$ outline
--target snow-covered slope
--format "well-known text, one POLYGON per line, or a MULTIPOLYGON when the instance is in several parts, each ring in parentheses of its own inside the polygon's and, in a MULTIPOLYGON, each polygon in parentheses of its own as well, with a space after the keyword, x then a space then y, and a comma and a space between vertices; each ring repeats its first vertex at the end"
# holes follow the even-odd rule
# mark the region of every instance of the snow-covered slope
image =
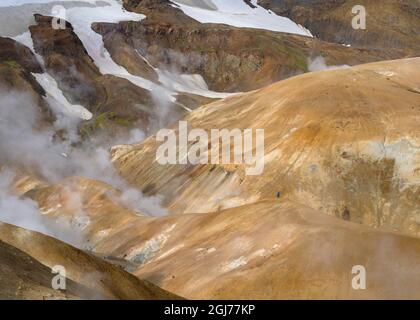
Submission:
POLYGON ((155 69, 159 74, 159 79, 162 84, 156 84, 142 77, 130 74, 124 67, 119 65, 114 61, 105 47, 101 36, 92 30, 91 25, 95 22, 101 22, 116 23, 122 21, 139 21, 145 17, 144 15, 126 11, 119 0, 104 0, 100 1, 86 0, 75 1, 67 0, 2 0, 0 4, 0 17, 5 17, 0 22, 0 36, 11 36, 28 47, 27 38, 24 34, 30 25, 34 23, 32 16, 35 13, 39 13, 65 19, 72 24, 74 31, 82 42, 87 51, 102 74, 108 74, 127 79, 137 86, 150 91, 160 89, 174 103, 176 92, 183 92, 205 96, 211 98, 223 98, 230 95, 229 93, 219 93, 208 90, 202 79, 196 85, 190 83, 192 79, 196 79, 198 75, 172 75, 168 72, 155 69), (15 26, 14 22, 18 16, 23 16, 15 26), (21 32, 12 33, 15 29, 21 32), (190 80, 185 83, 185 79, 190 80))
POLYGON ((283 32, 308 36, 312 36, 309 31, 287 18, 279 16, 272 12, 258 5, 256 0, 251 1, 254 8, 247 4, 242 0, 177 0, 174 1, 181 9, 184 13, 198 21, 204 23, 220 23, 238 27, 243 27, 263 29, 280 32, 283 32))
MULTIPOLYGON (((63 114, 64 116, 68 116, 78 118, 84 120, 90 120, 93 116, 91 112, 82 106, 80 105, 74 105, 70 103, 59 88, 55 79, 51 75, 46 72, 43 73, 35 74, 32 74, 47 93, 46 98, 50 105, 56 108, 54 112, 63 114)), ((21 43, 26 46, 34 52, 34 48, 32 39, 29 30, 13 39, 21 43)), ((36 55, 41 64, 43 64, 42 56, 36 55)))
POLYGON ((38 82, 44 89, 47 93, 47 100, 50 101, 50 105, 54 102, 58 103, 59 106, 61 106, 61 110, 57 110, 71 117, 79 118, 85 120, 90 120, 92 117, 92 113, 87 110, 83 106, 71 104, 65 97, 63 93, 59 88, 54 78, 47 73, 40 74, 33 74, 38 82))

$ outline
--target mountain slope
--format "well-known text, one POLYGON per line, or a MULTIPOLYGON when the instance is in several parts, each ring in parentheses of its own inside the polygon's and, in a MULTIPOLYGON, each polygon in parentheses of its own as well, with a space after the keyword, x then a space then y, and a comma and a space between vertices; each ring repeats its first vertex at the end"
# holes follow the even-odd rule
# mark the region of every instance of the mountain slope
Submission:
MULTIPOLYGON (((211 90, 227 92, 239 92, 256 89, 297 74, 307 72, 310 68, 308 59, 323 56, 329 65, 352 65, 382 60, 394 59, 403 56, 400 52, 391 50, 359 50, 314 39, 306 36, 253 28, 237 27, 216 23, 200 23, 185 14, 168 0, 158 1, 150 0, 146 1, 130 0, 123 3, 128 10, 147 16, 143 20, 136 22, 121 22, 117 24, 95 23, 93 28, 102 35, 106 47, 112 54, 113 58, 126 68, 130 67, 129 58, 137 52, 153 65, 162 69, 176 70, 177 73, 201 74, 211 90), (125 53, 111 48, 124 48, 124 51, 131 49, 131 53, 125 53)), ((218 2, 228 7, 237 5, 243 0, 235 0, 233 4, 223 1, 218 2)), ((239 11, 229 21, 239 19, 243 16, 239 11)), ((252 11, 243 1, 242 6, 252 11)), ((219 11, 214 11, 215 14, 224 15, 219 11)), ((268 16, 279 18, 273 13, 268 16)))
POLYGON ((0 299, 27 299, 36 300, 59 299, 74 299, 87 298, 95 293, 71 281, 66 282, 67 288, 66 292, 53 290, 51 286, 51 281, 54 275, 50 269, 41 264, 30 256, 11 246, 0 240, 0 299))
MULTIPOLYGON (((177 299, 177 297, 147 282, 139 280, 121 269, 93 256, 50 237, 31 231, 15 227, 1 222, 0 227, 0 240, 9 246, 3 245, 1 253, 8 255, 19 250, 23 252, 30 258, 26 258, 17 252, 18 259, 25 259, 29 262, 18 260, 2 260, 2 268, 11 268, 17 270, 25 267, 27 271, 17 272, 17 276, 29 274, 33 274, 38 277, 37 271, 41 270, 39 276, 47 293, 55 292, 51 289, 51 280, 54 276, 49 268, 59 265, 66 267, 66 276, 69 282, 69 295, 87 299, 177 299), (81 293, 74 290, 76 282, 80 288, 81 293), (9 249, 11 245, 16 249, 9 249), (4 261, 10 263, 5 266, 4 261), (32 263, 28 261, 37 261, 32 263)), ((11 283, 1 287, 7 290, 21 282, 12 280, 11 283)), ((64 296, 56 291, 58 297, 64 296)), ((31 297, 39 299, 40 295, 31 297)), ((25 294, 22 298, 30 298, 25 294)))
MULTIPOLYGON (((149 194, 162 194, 170 211, 185 214, 151 217, 133 212, 122 203, 117 191, 104 183, 80 177, 68 178, 58 184, 36 183, 29 178, 16 181, 19 193, 36 201, 44 218, 57 223, 69 220, 78 227, 87 250, 124 268, 140 278, 187 298, 324 299, 417 299, 419 290, 418 284, 419 240, 407 235, 418 235, 418 148, 418 77, 419 59, 405 59, 364 65, 345 69, 316 72, 292 78, 260 90, 228 98, 195 110, 187 118, 190 128, 265 128, 265 170, 261 176, 245 176, 245 165, 160 166, 155 160, 157 144, 153 136, 136 145, 115 146, 112 151, 114 163, 126 180, 149 194), (353 266, 364 266, 367 271, 367 290, 352 289, 353 266), (81 211, 88 219, 86 225, 79 217, 81 211), (400 234, 382 230, 398 230, 400 234), (382 229, 378 232, 366 226, 382 229)), ((65 251, 72 278, 82 283, 84 270, 93 270, 91 256, 50 244, 52 239, 33 237, 27 242, 21 233, 1 230, 0 238, 49 265, 65 251), (51 247, 52 257, 41 248, 46 246, 51 247), (75 255, 81 264, 73 264, 75 255), (34 249, 33 242, 42 244, 34 249)), ((135 281, 119 268, 121 279, 115 282, 104 281, 99 288, 119 296, 129 294, 118 285, 135 281)))
MULTIPOLYGON (((407 58, 419 54, 420 0, 377 1, 363 0, 368 12, 367 30, 352 30, 352 1, 278 0, 1 0, 0 13, 0 298, 15 299, 179 299, 183 297, 194 299, 420 299, 420 273, 420 58, 407 58), (151 135, 167 126, 177 135, 179 118, 188 122, 188 129, 218 130, 264 130, 263 171, 254 176, 246 175, 252 164, 231 163, 160 165, 156 153, 161 144, 151 135), (52 269, 56 264, 66 267, 68 291, 51 290, 52 269), (367 270, 366 290, 354 289, 355 268, 367 270)), ((202 140, 189 142, 190 155, 196 155, 197 145, 209 150, 221 142, 211 138, 201 145, 202 140)))
MULTIPOLYGON (((38 202, 44 217, 57 224, 64 219, 77 219, 76 210, 72 210, 71 197, 80 196, 81 206, 77 211, 82 211, 89 219, 87 226, 79 230, 91 252, 158 286, 182 296, 193 299, 387 299, 418 299, 419 283, 413 280, 420 276, 417 266, 420 261, 420 240, 400 234, 376 231, 367 227, 323 214, 307 206, 285 199, 266 200, 217 212, 150 217, 132 212, 116 201, 109 186, 88 179, 72 178, 54 186, 36 188, 25 193, 38 202), (352 283, 354 266, 363 266, 367 273, 367 290, 353 290, 352 283), (74 191, 71 196, 62 189, 67 186, 74 191)), ((71 259, 74 255, 44 240, 35 238, 29 242, 17 231, 13 235, 1 228, 0 239, 5 239, 49 265, 66 252, 65 264, 76 279, 87 270, 92 270, 79 253, 76 260, 71 259), (51 247, 51 255, 41 248, 51 247), (35 250, 31 243, 36 243, 39 250, 35 250)), ((123 280, 112 281, 113 292, 119 292, 118 288, 129 289, 123 280)), ((30 189, 34 183, 20 181, 21 191, 30 189)), ((111 284, 105 280, 102 285, 107 286, 111 284)))
POLYGON ((100 245, 97 249, 116 248, 114 252, 142 263, 135 273, 139 277, 148 279, 168 290, 189 298, 200 299, 370 299, 418 299, 420 290, 418 264, 420 260, 420 239, 376 232, 371 229, 320 214, 307 207, 294 203, 279 201, 265 201, 216 213, 173 216, 152 220, 145 224, 129 226, 100 245), (367 290, 352 290, 352 268, 358 265, 364 266, 367 271, 367 290), (130 241, 120 241, 125 238, 130 241))
POLYGON ((113 147, 113 160, 121 175, 134 186, 149 194, 157 193, 165 196, 166 204, 175 212, 191 213, 212 211, 274 197, 279 191, 282 197, 296 200, 320 211, 374 227, 379 227, 419 235, 419 148, 419 92, 420 58, 369 64, 346 69, 311 73, 286 80, 263 89, 229 98, 203 107, 189 114, 185 119, 190 128, 201 128, 207 130, 214 128, 265 129, 265 168, 262 174, 257 176, 245 176, 245 164, 231 165, 169 165, 163 166, 156 162, 156 151, 159 145, 153 136, 138 145, 113 147))
POLYGON ((392 50, 397 48, 405 51, 406 55, 419 56, 420 52, 420 45, 418 39, 420 35, 420 0, 402 0, 398 1, 390 0, 381 1, 379 8, 376 0, 362 0, 357 2, 346 0, 316 0, 312 1, 300 0, 258 0, 258 4, 279 14, 288 17, 310 29, 313 34, 323 40, 331 42, 349 44, 353 46, 364 48, 375 48, 385 50, 392 50), (352 8, 357 5, 365 6, 367 17, 366 22, 367 30, 354 30, 351 23, 356 14, 352 14, 352 8))
POLYGON ((34 51, 43 57, 46 71, 52 75, 71 103, 83 105, 95 115, 91 125, 94 129, 95 124, 101 116, 107 120, 103 124, 112 127, 136 126, 145 129, 149 127, 154 115, 154 103, 149 91, 144 88, 140 88, 127 80, 111 75, 102 75, 75 32, 72 25, 66 23, 66 28, 55 30, 52 26, 52 17, 35 15, 36 24, 29 27, 34 44, 34 51))

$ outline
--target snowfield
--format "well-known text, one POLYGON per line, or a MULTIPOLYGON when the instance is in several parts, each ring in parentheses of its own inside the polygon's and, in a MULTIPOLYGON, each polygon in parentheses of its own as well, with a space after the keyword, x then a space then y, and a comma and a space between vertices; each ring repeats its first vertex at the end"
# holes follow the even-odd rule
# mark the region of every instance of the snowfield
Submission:
POLYGON ((297 24, 288 18, 280 16, 258 5, 256 0, 251 1, 256 8, 252 8, 242 0, 175 0, 174 2, 185 14, 202 23, 216 23, 225 24, 237 27, 242 27, 262 29, 279 32, 289 33, 312 37, 311 32, 297 24))
MULTIPOLYGON (((55 2, 74 2, 75 0, 1 0, 0 5, 0 7, 19 6, 27 4, 45 4, 55 2)), ((83 2, 91 4, 95 4, 96 0, 77 0, 79 2, 83 2)))
MULTIPOLYGON (((177 74, 168 70, 164 70, 154 67, 159 77, 160 83, 156 84, 142 77, 130 74, 125 68, 114 61, 105 47, 101 35, 93 31, 91 27, 92 23, 97 22, 117 23, 121 21, 139 21, 145 18, 144 15, 124 10, 120 0, 0 0, 0 36, 9 36, 20 42, 34 51, 31 37, 28 31, 28 26, 34 23, 33 14, 38 13, 62 18, 70 22, 87 51, 102 74, 108 74, 123 78, 140 87, 150 91, 158 90, 172 102, 175 102, 177 93, 182 92, 200 95, 211 98, 224 98, 233 94, 210 91, 201 75, 177 74), (57 4, 62 6, 57 13, 57 4)), ((256 8, 252 8, 242 0, 178 0, 174 2, 188 15, 202 23, 222 23, 238 27, 258 28, 307 36, 312 36, 310 32, 287 18, 279 16, 268 10, 256 5, 256 0, 251 1, 256 8)), ((71 105, 59 89, 55 80, 48 74, 35 76, 47 92, 49 97, 60 103, 64 113, 84 119, 89 119, 92 115, 82 106, 71 105)))

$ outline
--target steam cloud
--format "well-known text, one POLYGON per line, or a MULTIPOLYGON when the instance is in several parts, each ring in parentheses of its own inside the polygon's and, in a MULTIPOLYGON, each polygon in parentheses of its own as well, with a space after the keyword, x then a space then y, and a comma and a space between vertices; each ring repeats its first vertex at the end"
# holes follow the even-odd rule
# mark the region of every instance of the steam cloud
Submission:
POLYGON ((324 57, 320 56, 319 56, 315 58, 309 58, 308 61, 308 70, 311 72, 326 70, 332 70, 349 68, 351 66, 345 65, 333 65, 329 66, 327 65, 324 57))
MULTIPOLYGON (((138 142, 146 137, 140 129, 134 129, 125 136, 112 139, 102 136, 96 136, 86 141, 80 141, 76 129, 78 122, 74 119, 63 119, 55 122, 53 126, 48 126, 42 123, 42 115, 39 108, 31 95, 21 92, 0 90, 0 163, 6 167, 14 168, 19 167, 41 176, 47 181, 53 183, 70 176, 83 176, 105 182, 122 191, 121 197, 114 200, 131 209, 136 211, 153 215, 166 215, 166 210, 162 208, 158 197, 146 197, 136 189, 130 188, 118 174, 110 161, 109 154, 109 147, 116 144, 138 142), (59 138, 56 132, 64 127, 73 134, 65 139, 59 138)), ((69 194, 75 209, 72 223, 76 223, 77 229, 67 221, 57 221, 53 224, 41 216, 37 205, 34 201, 15 196, 11 190, 13 175, 8 169, 2 169, 0 176, 0 217, 1 221, 53 236, 72 244, 80 246, 81 236, 77 233, 89 223, 87 215, 83 211, 78 194, 69 194)))

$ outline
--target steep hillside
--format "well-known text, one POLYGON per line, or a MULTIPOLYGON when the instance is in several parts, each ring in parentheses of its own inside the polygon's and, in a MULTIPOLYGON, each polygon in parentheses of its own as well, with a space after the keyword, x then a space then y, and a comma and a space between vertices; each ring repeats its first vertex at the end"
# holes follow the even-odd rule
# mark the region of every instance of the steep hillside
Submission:
MULTIPOLYGON (((149 91, 135 85, 127 80, 111 75, 103 75, 87 52, 79 38, 74 32, 72 25, 66 22, 66 29, 53 30, 51 17, 36 15, 35 19, 38 24, 30 26, 30 30, 34 45, 35 52, 43 57, 47 71, 54 76, 59 86, 71 103, 85 106, 94 115, 91 125, 92 129, 99 125, 117 126, 135 126, 147 129, 155 114, 153 100, 149 91)), ((84 124, 89 127, 88 123, 84 124)))
MULTIPOLYGON (((113 59, 130 70, 137 71, 133 66, 133 55, 139 61, 138 53, 151 64, 162 69, 176 70, 177 73, 201 74, 211 90, 227 92, 240 92, 259 88, 294 75, 306 72, 310 69, 308 59, 324 56, 328 64, 333 65, 347 64, 352 65, 401 57, 404 55, 396 50, 362 50, 345 47, 340 44, 332 44, 305 36, 287 33, 269 29, 247 28, 245 23, 241 28, 218 23, 200 23, 187 15, 181 10, 167 1, 145 1, 132 0, 124 2, 127 9, 145 15, 145 19, 138 21, 121 22, 117 24, 95 23, 93 28, 103 36, 105 45, 112 55, 113 59)), ((241 13, 236 13, 227 22, 242 18, 241 13)), ((220 11, 211 11, 217 16, 222 15, 220 11)), ((261 21, 268 26, 269 21, 261 21)), ((230 7, 229 3, 221 2, 230 7)), ((269 17, 276 16, 269 13, 269 17)))
POLYGON ((100 0, 1 0, 0 5, 0 299, 247 299, 420 299, 420 57, 420 0, 360 0, 367 10, 367 30, 352 30, 352 0, 100 0), (58 264, 66 268, 67 290, 52 290, 52 268, 58 264), (354 288, 356 272, 366 271, 366 289, 354 288), (263 132, 264 149, 256 142, 263 132), (170 157, 170 164, 161 164, 170 157))
POLYGON ((35 101, 36 101, 46 120, 51 120, 52 114, 47 105, 43 100, 41 96, 45 95, 45 91, 36 80, 32 73, 37 73, 42 72, 42 68, 35 56, 30 49, 10 38, 0 37, 0 90, 11 91, 11 90, 24 92, 35 101))
POLYGON ((415 236, 419 236, 418 122, 419 101, 418 78, 419 59, 406 59, 365 65, 346 69, 318 72, 296 77, 260 90, 236 96, 203 107, 192 112, 187 118, 191 128, 265 128, 265 170, 261 176, 245 176, 245 165, 162 166, 155 161, 157 145, 154 136, 136 145, 115 146, 112 151, 114 163, 127 180, 147 193, 164 195, 170 211, 185 213, 153 218, 130 210, 120 201, 124 198, 109 185, 83 178, 71 178, 54 185, 43 185, 26 178, 16 182, 17 190, 37 202, 44 217, 53 221, 67 219, 78 225, 80 211, 89 219, 78 229, 88 250, 165 289, 187 298, 322 299, 419 299, 418 269, 420 242, 415 236), (367 271, 367 290, 352 289, 353 266, 363 266, 367 271), (80 197, 76 209, 73 197, 80 197))
POLYGON ((357 47, 387 50, 394 48, 403 49, 407 55, 416 56, 420 55, 420 44, 418 40, 420 36, 420 0, 385 0, 380 2, 373 0, 362 0, 357 2, 346 0, 315 0, 311 1, 303 0, 258 0, 258 4, 280 15, 288 17, 310 29, 313 35, 323 40, 330 42, 349 44, 357 47), (356 14, 352 13, 352 8, 356 5, 361 5, 365 7, 367 15, 366 30, 354 30, 351 23, 356 14))
POLYGON ((52 275, 51 270, 34 259, 30 256, 15 248, 1 241, 0 242, 0 299, 24 299, 37 300, 60 299, 76 299, 87 298, 94 293, 72 281, 68 281, 68 286, 66 292, 53 290, 51 286, 52 275))
POLYGON ((19 43, 10 38, 0 37, 0 60, 3 64, 7 64, 10 66, 15 66, 19 65, 23 67, 26 71, 31 72, 38 73, 42 72, 42 69, 34 54, 32 53, 30 49, 19 43))
POLYGON ((420 275, 417 266, 420 261, 420 240, 413 238, 376 232, 364 227, 320 214, 309 208, 295 203, 274 200, 261 202, 216 213, 184 215, 153 219, 129 225, 96 247, 99 252, 112 250, 113 254, 137 263, 139 267, 134 273, 168 290, 192 299, 307 299, 418 299, 420 286, 417 280, 420 275), (352 289, 352 268, 357 265, 363 265, 367 271, 367 289, 358 291, 352 289))
POLYGON ((292 78, 260 90, 236 96, 208 105, 189 114, 187 118, 189 128, 265 129, 265 168, 261 175, 245 176, 245 164, 231 165, 160 165, 156 160, 157 142, 153 136, 142 143, 130 146, 118 146, 113 148, 113 161, 123 177, 132 184, 148 194, 160 194, 165 196, 166 203, 173 211, 186 213, 207 212, 275 197, 280 192, 282 199, 293 199, 325 213, 371 226, 400 231, 410 234, 419 235, 419 136, 419 91, 420 60, 416 58, 371 64, 345 69, 312 73, 292 78))
MULTIPOLYGON (((63 186, 73 187, 73 196, 78 193, 81 198, 81 209, 89 219, 88 225, 80 230, 89 249, 97 255, 167 290, 190 299, 388 299, 419 299, 419 283, 413 280, 420 276, 417 266, 420 261, 420 240, 397 234, 374 231, 369 228, 328 216, 298 203, 280 199, 262 201, 247 205, 212 213, 174 215, 153 218, 139 215, 124 208, 109 193, 109 188, 94 181, 76 178, 48 188, 40 188, 31 195, 37 200, 45 217, 54 221, 65 218, 76 219, 75 210, 71 210, 71 196, 62 190, 63 186), (352 283, 354 266, 363 266, 367 271, 367 290, 353 290, 352 283)), ((65 257, 63 264, 68 268, 72 279, 83 280, 86 270, 96 271, 91 265, 92 257, 78 252, 76 256, 63 245, 58 246, 53 239, 30 235, 30 242, 23 231, 12 233, 2 226, 0 239, 13 243, 17 247, 49 265, 56 263, 65 257)), ((132 278, 113 278, 111 283, 104 274, 101 289, 118 293, 130 291, 132 278)), ((107 263, 94 260, 100 270, 107 263)))
POLYGON ((0 252, 2 256, 0 269, 2 273, 0 279, 3 282, 1 286, 0 297, 5 298, 20 298, 31 299, 76 297, 87 299, 172 299, 177 297, 147 282, 140 280, 119 268, 104 261, 50 237, 35 232, 0 223, 0 252), (51 281, 54 275, 50 269, 57 265, 66 267, 66 275, 69 286, 66 292, 55 291, 51 287, 51 281), (12 273, 12 278, 6 277, 12 273))
POLYGON ((222 25, 202 24, 197 25, 173 24, 163 24, 158 21, 147 19, 140 23, 122 22, 118 25, 95 24, 94 29, 103 35, 105 44, 115 60, 129 69, 132 62, 131 55, 116 48, 129 48, 133 52, 140 52, 151 64, 166 68, 174 68, 178 73, 201 74, 210 88, 215 91, 234 92, 256 89, 297 74, 308 72, 309 59, 324 56, 328 64, 334 65, 341 64, 348 64, 352 65, 380 60, 384 60, 399 56, 388 52, 363 51, 299 36, 260 30, 234 28, 222 25))

